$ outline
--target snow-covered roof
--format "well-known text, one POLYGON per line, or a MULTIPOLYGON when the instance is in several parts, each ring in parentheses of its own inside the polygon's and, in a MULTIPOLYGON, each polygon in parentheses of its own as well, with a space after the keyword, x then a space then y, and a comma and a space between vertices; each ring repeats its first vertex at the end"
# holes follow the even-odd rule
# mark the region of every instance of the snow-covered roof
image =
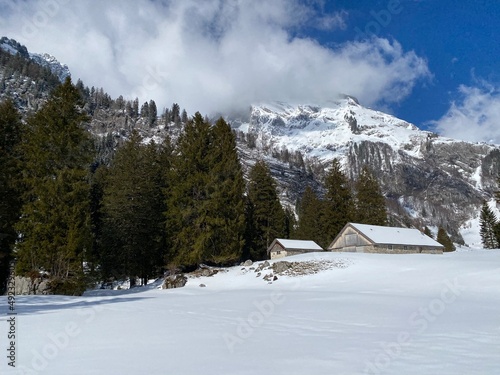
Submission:
POLYGON ((444 247, 440 243, 434 240, 417 229, 379 226, 354 223, 349 224, 368 238, 375 244, 394 244, 416 246, 423 246, 444 247))
POLYGON ((276 240, 272 242, 279 242, 285 249, 308 250, 312 250, 323 251, 323 247, 322 249, 318 244, 313 241, 309 240, 302 240, 280 239, 274 239, 276 240))

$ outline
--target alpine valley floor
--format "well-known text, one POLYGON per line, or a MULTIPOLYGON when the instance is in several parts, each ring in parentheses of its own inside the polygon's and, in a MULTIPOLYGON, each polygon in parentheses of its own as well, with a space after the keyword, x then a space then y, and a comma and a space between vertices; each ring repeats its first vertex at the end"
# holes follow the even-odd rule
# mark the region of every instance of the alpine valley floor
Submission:
POLYGON ((18 296, 16 300, 16 369, 7 365, 8 331, 7 301, 4 296, 0 311, 0 341, 3 353, 0 368, 1 374, 115 374, 126 375, 148 374, 217 375, 282 374, 335 375, 378 374, 411 375, 431 374, 448 375, 497 375, 500 371, 500 250, 461 250, 443 255, 408 254, 404 255, 329 253, 300 255, 283 260, 329 263, 329 269, 302 276, 280 276, 270 284, 248 267, 234 267, 211 277, 190 278, 185 288, 161 290, 156 282, 147 287, 128 290, 91 291, 81 297, 51 296, 18 296))

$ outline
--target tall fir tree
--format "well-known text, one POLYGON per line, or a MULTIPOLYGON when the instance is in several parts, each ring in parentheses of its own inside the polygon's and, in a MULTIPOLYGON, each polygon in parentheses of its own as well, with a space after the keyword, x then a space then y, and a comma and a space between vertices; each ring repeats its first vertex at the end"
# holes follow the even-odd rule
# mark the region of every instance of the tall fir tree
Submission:
POLYGON ((278 197, 276 184, 270 173, 268 166, 263 161, 259 161, 250 169, 247 193, 248 198, 247 207, 247 228, 246 232, 247 248, 246 255, 255 260, 267 259, 267 249, 274 239, 285 236, 285 213, 278 197))
POLYGON ((378 182, 369 167, 364 165, 355 184, 356 196, 356 210, 355 221, 362 224, 377 225, 383 226, 387 225, 387 212, 385 199, 382 193, 378 182))
POLYGON ((163 195, 163 184, 158 146, 153 143, 142 145, 142 139, 137 132, 133 132, 130 138, 116 153, 105 179, 102 202, 103 220, 103 245, 101 249, 101 266, 104 278, 128 276, 133 286, 136 277, 140 278, 143 285, 152 276, 158 276, 163 266, 164 249, 164 225, 163 212, 165 211, 163 195))
POLYGON ((209 193, 208 188, 210 178, 211 154, 212 150, 210 146, 211 142, 210 124, 205 122, 201 114, 196 113, 192 120, 188 121, 178 140, 173 162, 172 175, 172 186, 167 191, 167 205, 166 216, 167 230, 172 238, 171 249, 171 257, 173 262, 182 265, 195 265, 200 263, 205 259, 203 255, 212 235, 210 228, 205 221, 209 208, 209 193))
POLYGON ((444 228, 443 227, 439 227, 436 240, 441 244, 444 246, 444 251, 446 252, 450 252, 455 251, 455 247, 451 239, 444 228))
POLYGON ((31 271, 37 272, 43 270, 49 273, 53 283, 54 291, 60 293, 77 294, 83 291, 83 263, 85 252, 90 246, 90 185, 89 181, 90 163, 93 157, 93 146, 89 133, 81 126, 89 119, 81 110, 82 102, 78 91, 68 78, 65 82, 54 90, 44 107, 28 119, 24 129, 21 147, 23 162, 23 182, 26 192, 20 220, 17 225, 20 235, 17 254, 18 259, 17 268, 19 273, 24 274, 31 271))
POLYGON ((172 238, 173 261, 178 264, 187 265, 194 265, 204 262, 224 264, 240 259, 243 245, 244 217, 243 195, 244 187, 241 166, 237 155, 235 139, 229 126, 221 119, 213 126, 197 112, 192 119, 185 124, 184 131, 179 138, 172 169, 172 186, 167 192, 167 229, 172 238))
POLYGON ((484 248, 489 249, 495 249, 499 247, 499 244, 497 236, 497 231, 496 227, 498 223, 497 219, 495 215, 491 209, 486 201, 483 201, 480 217, 480 234, 482 243, 484 248))
MULTIPOLYGON (((302 196, 297 209, 299 218, 298 223, 298 227, 296 233, 297 239, 312 240, 320 244, 324 239, 324 228, 322 217, 323 202, 320 200, 310 186, 307 186, 302 196)), ((324 247, 325 243, 321 243, 324 247)))
POLYGON ((19 152, 18 148, 21 138, 21 117, 14 104, 10 99, 0 103, 0 198, 0 240, 0 294, 4 293, 6 286, 6 281, 9 275, 9 264, 12 258, 11 256, 16 237, 15 225, 19 218, 21 205, 21 183, 20 185, 21 166, 19 162, 19 152))
POLYGON ((342 170, 339 160, 334 158, 332 165, 325 178, 325 186, 327 190, 325 198, 324 207, 322 211, 322 220, 325 226, 322 239, 319 244, 322 246, 328 246, 341 230, 347 223, 353 221, 355 213, 355 207, 354 200, 349 180, 342 170))
POLYGON ((245 187, 241 165, 237 152, 235 137, 230 127, 221 117, 211 129, 212 134, 211 171, 211 179, 209 183, 211 204, 210 209, 210 214, 207 218, 213 229, 214 235, 205 257, 208 261, 220 264, 226 264, 241 259, 244 242, 245 217, 244 208, 244 191, 245 187))

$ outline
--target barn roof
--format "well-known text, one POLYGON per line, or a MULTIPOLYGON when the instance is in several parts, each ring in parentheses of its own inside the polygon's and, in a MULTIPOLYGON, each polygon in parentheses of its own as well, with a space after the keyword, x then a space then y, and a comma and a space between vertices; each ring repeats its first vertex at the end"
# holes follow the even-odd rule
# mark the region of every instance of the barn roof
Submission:
POLYGON ((356 229, 375 244, 387 244, 400 245, 421 246, 444 247, 441 244, 423 233, 417 229, 390 227, 353 223, 350 223, 346 225, 350 225, 356 229))
POLYGON ((323 247, 322 249, 318 244, 313 241, 309 240, 298 240, 284 239, 280 239, 276 238, 273 242, 270 247, 270 248, 276 243, 274 242, 279 242, 285 249, 294 250, 308 250, 323 251, 323 247))

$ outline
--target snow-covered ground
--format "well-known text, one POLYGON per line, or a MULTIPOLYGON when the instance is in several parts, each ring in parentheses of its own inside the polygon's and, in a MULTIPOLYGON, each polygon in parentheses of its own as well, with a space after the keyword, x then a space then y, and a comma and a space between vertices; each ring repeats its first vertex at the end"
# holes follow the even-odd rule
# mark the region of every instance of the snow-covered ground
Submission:
POLYGON ((284 258, 289 261, 318 261, 341 265, 312 275, 291 277, 281 276, 270 285, 260 277, 249 267, 235 267, 211 277, 189 279, 186 287, 173 290, 158 290, 156 285, 124 291, 95 291, 81 297, 45 296, 18 296, 16 300, 16 369, 8 367, 7 303, 4 297, 0 311, 1 374, 202 374, 206 375, 287 374, 327 375, 384 374, 410 375, 433 374, 495 375, 500 373, 500 250, 476 250, 440 255, 411 254, 399 255, 337 253, 313 254, 284 258))

